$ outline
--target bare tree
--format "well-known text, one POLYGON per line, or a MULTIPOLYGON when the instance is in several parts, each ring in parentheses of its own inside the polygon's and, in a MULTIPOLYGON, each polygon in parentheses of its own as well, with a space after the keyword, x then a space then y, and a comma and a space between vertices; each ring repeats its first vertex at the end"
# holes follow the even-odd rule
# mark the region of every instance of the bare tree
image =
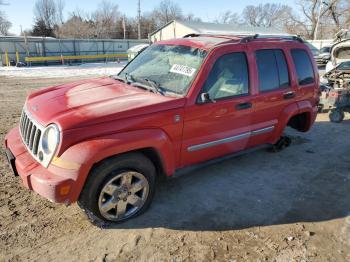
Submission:
POLYGON ((290 6, 279 4, 272 4, 269 3, 265 4, 260 4, 256 6, 250 5, 245 7, 242 13, 242 17, 245 24, 250 25, 256 27, 263 27, 267 28, 271 27, 278 28, 283 28, 290 18, 292 10, 290 6))
POLYGON ((295 14, 292 18, 294 24, 296 28, 301 28, 302 34, 306 37, 312 39, 315 35, 316 29, 319 24, 320 30, 318 30, 318 34, 322 37, 332 37, 334 33, 338 31, 343 27, 347 26, 347 19, 350 20, 349 15, 350 6, 348 0, 323 0, 322 2, 318 0, 298 0, 296 3, 301 15, 297 16, 295 14))
POLYGON ((6 17, 1 11, 0 14, 0 35, 8 35, 9 33, 9 29, 11 28, 12 24, 9 20, 8 21, 6 17))
POLYGON ((63 24, 64 22, 64 17, 63 13, 65 6, 65 1, 63 0, 56 0, 57 12, 57 20, 59 24, 63 24))
POLYGON ((104 0, 99 4, 99 8, 92 14, 92 19, 94 22, 95 31, 95 35, 99 38, 115 38, 116 34, 117 23, 118 19, 122 16, 118 10, 118 5, 106 0, 104 0))
MULTIPOLYGON (((146 39, 148 38, 148 34, 156 30, 157 28, 157 20, 155 16, 154 17, 152 12, 148 12, 150 13, 144 13, 141 17, 141 38, 146 39)), ((131 29, 131 36, 133 31, 130 27, 129 30, 131 29)))
POLYGON ((349 10, 350 12, 350 1, 346 0, 330 0, 329 2, 325 4, 327 6, 326 13, 330 18, 333 22, 335 27, 334 30, 338 31, 343 28, 349 26, 346 24, 346 20, 350 18, 349 10))
POLYGON ((37 0, 34 6, 34 10, 35 20, 37 21, 41 21, 43 25, 44 25, 49 29, 53 29, 57 24, 57 13, 58 11, 57 6, 54 0, 37 0))
MULTIPOLYGON (((8 20, 6 15, 5 12, 4 12, 0 10, 0 35, 7 35, 9 34, 9 30, 12 25, 10 21, 8 20)), ((0 5, 5 5, 8 3, 6 3, 2 0, 0 0, 0 5)))
POLYGON ((182 18, 185 22, 186 21, 201 22, 202 21, 201 18, 197 17, 192 13, 189 13, 182 18))
POLYGON ((162 0, 159 5, 159 6, 154 9, 153 14, 157 19, 157 26, 161 26, 171 21, 172 20, 179 19, 183 19, 182 10, 178 4, 173 2, 170 0, 162 0))
POLYGON ((239 14, 228 10, 223 13, 220 14, 219 17, 214 20, 214 22, 222 24, 239 24, 241 23, 241 19, 239 14))
POLYGON ((59 29, 58 32, 61 38, 72 38, 76 39, 93 38, 94 36, 94 31, 93 24, 87 20, 77 12, 73 12, 70 16, 67 21, 62 24, 59 29))

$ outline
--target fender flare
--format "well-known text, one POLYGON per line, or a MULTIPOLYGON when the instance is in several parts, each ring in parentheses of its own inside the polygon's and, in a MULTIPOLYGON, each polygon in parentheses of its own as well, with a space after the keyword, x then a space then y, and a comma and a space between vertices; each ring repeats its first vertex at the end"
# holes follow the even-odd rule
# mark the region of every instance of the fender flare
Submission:
POLYGON ((299 112, 299 114, 304 113, 308 114, 307 115, 307 121, 306 126, 304 130, 305 130, 304 132, 308 131, 311 127, 314 122, 315 122, 317 115, 318 110, 317 106, 313 106, 311 102, 307 100, 303 101, 298 102, 299 112))
POLYGON ((88 175, 95 164, 107 158, 132 151, 148 148, 154 149, 159 155, 165 171, 167 175, 173 174, 175 167, 175 158, 173 145, 168 136, 163 130, 157 129, 146 129, 113 134, 84 141, 70 147, 58 158, 61 163, 67 163, 75 165, 80 167, 74 173, 72 178, 76 183, 69 197, 71 202, 75 202, 79 197, 88 175))
POLYGON ((273 141, 272 139, 271 144, 275 144, 280 138, 283 133, 283 132, 289 121, 293 116, 299 114, 299 109, 296 103, 292 103, 285 108, 284 109, 280 114, 278 122, 276 126, 275 125, 274 134, 272 135, 273 141))
POLYGON ((305 122, 305 127, 300 130, 300 131, 305 132, 307 132, 311 127, 316 118, 317 114, 317 107, 315 106, 313 107, 311 102, 306 100, 305 101, 301 101, 296 103, 291 104, 284 109, 281 113, 280 115, 278 124, 277 124, 273 138, 274 138, 273 144, 276 143, 282 134, 284 130, 291 118, 297 115, 305 113, 307 117, 306 124, 305 122))

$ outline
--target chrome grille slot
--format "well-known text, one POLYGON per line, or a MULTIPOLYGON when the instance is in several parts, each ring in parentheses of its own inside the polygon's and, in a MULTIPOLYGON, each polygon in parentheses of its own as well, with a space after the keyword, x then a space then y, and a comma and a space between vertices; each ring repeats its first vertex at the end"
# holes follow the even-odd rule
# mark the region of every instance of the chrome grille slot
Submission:
POLYGON ((34 139, 33 147, 32 151, 33 149, 33 154, 36 155, 37 155, 38 151, 39 143, 41 135, 41 130, 39 129, 37 129, 34 139))
POLYGON ((30 153, 36 158, 38 151, 42 133, 43 127, 36 122, 25 110, 23 110, 20 121, 20 125, 19 125, 21 137, 23 142, 27 148, 30 153))
POLYGON ((30 133, 29 142, 29 149, 31 150, 33 149, 33 145, 35 134, 37 129, 35 125, 34 126, 33 124, 32 129, 30 133))

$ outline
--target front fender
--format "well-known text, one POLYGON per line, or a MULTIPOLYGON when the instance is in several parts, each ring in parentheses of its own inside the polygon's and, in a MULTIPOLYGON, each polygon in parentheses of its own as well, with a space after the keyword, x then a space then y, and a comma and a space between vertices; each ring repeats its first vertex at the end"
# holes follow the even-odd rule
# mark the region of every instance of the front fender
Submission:
POLYGON ((167 175, 171 175, 175 169, 175 151, 172 143, 166 133, 159 129, 149 129, 145 130, 131 131, 128 132, 115 134, 88 140, 72 146, 65 151, 59 158, 54 160, 51 165, 57 165, 61 168, 72 168, 76 167, 77 171, 76 183, 74 193, 70 197, 71 203, 77 200, 79 196, 88 175, 93 165, 107 158, 120 154, 145 148, 153 148, 158 152, 163 164, 163 167, 167 175))

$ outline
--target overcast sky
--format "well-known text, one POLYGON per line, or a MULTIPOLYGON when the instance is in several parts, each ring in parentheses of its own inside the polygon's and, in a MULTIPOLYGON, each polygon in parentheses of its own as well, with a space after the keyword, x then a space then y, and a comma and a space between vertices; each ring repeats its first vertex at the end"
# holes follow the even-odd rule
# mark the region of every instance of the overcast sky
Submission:
MULTIPOLYGON (((295 0, 285 0, 281 1, 271 0, 266 1, 252 0, 239 1, 231 0, 176 0, 172 1, 179 4, 185 14, 190 12, 199 17, 204 21, 209 21, 217 18, 219 14, 227 10, 230 10, 234 12, 241 12, 246 5, 256 5, 262 3, 279 3, 286 4, 293 6, 295 0)), ((31 29, 34 20, 33 15, 33 7, 36 0, 6 0, 10 4, 6 6, 1 6, 1 9, 7 13, 9 19, 12 23, 11 33, 20 34, 20 25, 22 25, 23 29, 31 29)), ((73 11, 78 8, 87 12, 95 10, 98 6, 99 0, 65 0, 65 12, 66 18, 70 11, 73 11)), ((119 6, 119 11, 126 14, 128 16, 136 16, 137 6, 137 0, 111 0, 119 6)), ((151 11, 154 7, 158 5, 161 0, 141 0, 141 6, 142 12, 151 11)))

